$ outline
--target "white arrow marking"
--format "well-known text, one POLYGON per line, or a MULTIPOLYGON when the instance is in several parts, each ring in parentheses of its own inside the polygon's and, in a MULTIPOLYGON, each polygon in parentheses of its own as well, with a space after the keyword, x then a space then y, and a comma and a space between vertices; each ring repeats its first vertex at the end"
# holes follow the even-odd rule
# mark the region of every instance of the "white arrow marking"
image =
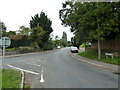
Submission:
POLYGON ((39 73, 27 70, 21 68, 15 67, 11 65, 7 64, 9 67, 19 70, 25 72, 33 74, 39 75, 39 73))
POLYGON ((43 83, 44 82, 43 75, 43 66, 42 68, 41 74, 41 78, 40 82, 43 83))

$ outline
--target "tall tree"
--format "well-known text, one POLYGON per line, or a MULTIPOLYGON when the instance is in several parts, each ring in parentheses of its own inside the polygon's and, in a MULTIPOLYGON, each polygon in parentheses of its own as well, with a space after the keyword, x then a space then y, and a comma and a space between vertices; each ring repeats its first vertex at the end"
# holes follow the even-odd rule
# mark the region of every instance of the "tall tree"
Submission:
MULTIPOLYGON (((89 3, 85 2, 85 3, 76 2, 72 2, 66 1, 67 2, 63 3, 63 9, 60 10, 60 19, 62 20, 62 24, 65 25, 69 26, 71 27, 71 31, 74 32, 75 36, 75 38, 74 39, 78 41, 78 44, 81 40, 77 39, 79 38, 83 38, 83 40, 81 41, 94 40, 92 39, 98 40, 98 59, 102 58, 101 57, 100 41, 104 39, 112 34, 119 36, 120 30, 119 32, 118 25, 119 21, 118 18, 118 14, 120 6, 119 7, 120 2, 116 2, 110 3, 112 2, 100 3, 94 3, 96 2, 89 3)), ((115 38, 114 36, 113 38, 115 38)))
POLYGON ((0 20, 0 39, 3 35, 4 37, 7 29, 4 23, 5 22, 1 22, 0 20))
POLYGON ((52 22, 44 12, 43 11, 39 14, 41 15, 37 14, 33 17, 32 16, 32 20, 30 20, 30 25, 31 29, 36 27, 39 26, 43 28, 43 31, 44 29, 46 33, 45 34, 43 38, 43 41, 44 43, 48 41, 49 39, 50 33, 53 32, 52 25, 51 27, 52 23, 52 22))
POLYGON ((63 32, 63 34, 62 39, 67 42, 67 36, 66 32, 63 32))
POLYGON ((62 38, 61 41, 61 45, 65 47, 67 44, 67 36, 66 32, 63 32, 62 38))

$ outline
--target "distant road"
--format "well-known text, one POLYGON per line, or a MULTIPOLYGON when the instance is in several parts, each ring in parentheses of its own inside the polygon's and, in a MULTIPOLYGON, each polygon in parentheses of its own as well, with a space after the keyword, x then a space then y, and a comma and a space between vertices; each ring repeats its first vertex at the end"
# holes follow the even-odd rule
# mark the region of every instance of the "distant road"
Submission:
POLYGON ((118 88, 118 76, 117 74, 113 74, 112 72, 95 66, 85 63, 78 61, 70 56, 70 52, 69 48, 64 48, 56 50, 41 53, 22 56, 13 57, 9 58, 6 58, 4 62, 3 61, 4 68, 17 68, 15 69, 25 70, 23 71, 26 72, 27 81, 25 82, 30 83, 32 88, 118 88), (10 66, 11 64, 11 67, 10 66))

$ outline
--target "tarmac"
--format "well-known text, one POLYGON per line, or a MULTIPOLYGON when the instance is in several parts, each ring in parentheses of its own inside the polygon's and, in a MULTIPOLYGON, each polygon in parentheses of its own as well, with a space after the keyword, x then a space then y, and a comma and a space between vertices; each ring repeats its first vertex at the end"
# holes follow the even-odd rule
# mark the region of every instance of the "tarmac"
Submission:
MULTIPOLYGON (((109 70, 117 74, 120 74, 120 66, 111 64, 98 61, 90 59, 80 56, 75 53, 70 53, 70 56, 76 59, 77 60, 81 61, 82 62, 90 64, 95 66, 109 70)), ((7 55, 4 57, 8 58, 22 56, 27 55, 31 55, 41 53, 45 53, 43 52, 35 52, 33 53, 29 53, 21 54, 11 55, 7 55)), ((0 59, 2 59, 2 56, 0 56, 0 59)), ((46 51, 44 52, 48 52, 50 51, 46 51)))
POLYGON ((106 63, 99 61, 86 58, 76 54, 77 53, 71 53, 71 56, 77 60, 81 61, 82 62, 90 64, 95 66, 109 70, 117 74, 120 74, 120 66, 112 64, 106 63))

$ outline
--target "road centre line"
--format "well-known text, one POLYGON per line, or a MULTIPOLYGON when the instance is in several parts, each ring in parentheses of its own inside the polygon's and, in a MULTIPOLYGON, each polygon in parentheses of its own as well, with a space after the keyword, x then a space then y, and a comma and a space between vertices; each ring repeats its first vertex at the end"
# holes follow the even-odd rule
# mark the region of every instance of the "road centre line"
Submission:
POLYGON ((7 64, 7 66, 8 66, 15 69, 25 72, 37 75, 39 75, 39 73, 27 70, 20 68, 7 64))

